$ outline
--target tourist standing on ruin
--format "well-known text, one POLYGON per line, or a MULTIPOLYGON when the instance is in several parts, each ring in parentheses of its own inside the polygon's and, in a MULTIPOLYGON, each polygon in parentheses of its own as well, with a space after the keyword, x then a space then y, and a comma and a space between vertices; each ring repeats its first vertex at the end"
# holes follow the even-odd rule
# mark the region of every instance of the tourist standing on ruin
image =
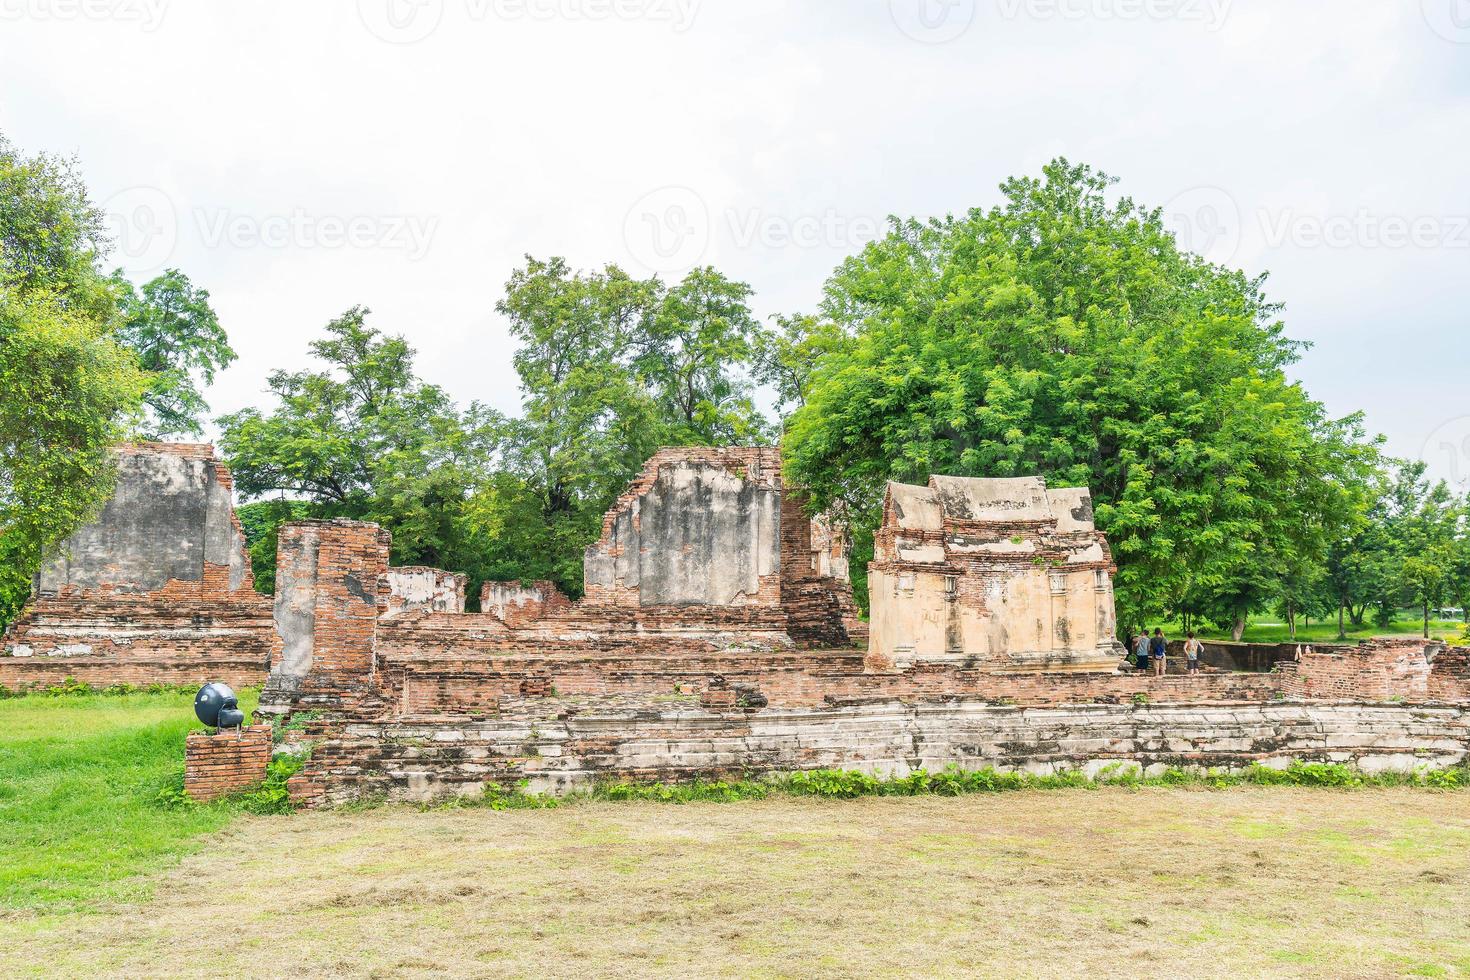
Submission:
POLYGON ((1187 671, 1191 673, 1199 671, 1199 656, 1202 651, 1202 644, 1196 637, 1194 632, 1190 630, 1183 649, 1186 657, 1187 671))
POLYGON ((1167 641, 1161 628, 1156 628, 1150 645, 1154 672, 1155 676, 1163 676, 1166 672, 1167 641))
POLYGON ((1141 671, 1149 669, 1150 645, 1148 630, 1145 625, 1137 636, 1133 650, 1136 668, 1141 671))

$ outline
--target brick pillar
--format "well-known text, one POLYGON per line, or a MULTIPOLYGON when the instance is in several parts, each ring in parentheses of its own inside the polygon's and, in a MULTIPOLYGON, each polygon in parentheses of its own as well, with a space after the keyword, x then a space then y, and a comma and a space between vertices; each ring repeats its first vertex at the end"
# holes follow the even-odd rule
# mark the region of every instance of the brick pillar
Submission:
POLYGON ((233 731, 228 730, 212 735, 199 732, 189 734, 186 739, 186 764, 184 788, 187 795, 196 801, 203 802, 257 787, 264 782, 272 748, 272 725, 256 725, 233 731))
POLYGON ((370 687, 374 672, 374 647, 377 619, 387 608, 390 587, 386 576, 391 535, 376 524, 335 520, 298 522, 282 526, 278 540, 275 623, 283 647, 260 700, 263 715, 287 711, 305 694, 338 695, 370 687))

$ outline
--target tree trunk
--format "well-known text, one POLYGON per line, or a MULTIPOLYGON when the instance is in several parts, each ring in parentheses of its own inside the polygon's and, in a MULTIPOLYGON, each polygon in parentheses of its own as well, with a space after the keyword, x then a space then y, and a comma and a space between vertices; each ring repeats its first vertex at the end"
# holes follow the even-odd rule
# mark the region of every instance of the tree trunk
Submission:
POLYGON ((1337 638, 1340 642, 1346 640, 1345 623, 1345 603, 1340 602, 1338 619, 1339 633, 1337 638))
POLYGON ((1424 627, 1424 638, 1427 640, 1430 636, 1430 604, 1426 598, 1423 605, 1424 627))
POLYGON ((1295 608, 1293 604, 1288 602, 1286 608, 1286 615, 1289 632, 1289 639, 1294 642, 1297 636, 1295 608))
POLYGON ((1246 627, 1246 617, 1243 615, 1237 615, 1232 626, 1232 639, 1236 642, 1240 642, 1246 627))

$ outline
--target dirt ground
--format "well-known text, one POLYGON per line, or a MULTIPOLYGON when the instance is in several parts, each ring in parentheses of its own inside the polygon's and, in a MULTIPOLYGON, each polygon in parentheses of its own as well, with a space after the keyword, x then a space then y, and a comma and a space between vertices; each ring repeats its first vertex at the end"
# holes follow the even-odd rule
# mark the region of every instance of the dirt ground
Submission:
POLYGON ((159 875, 148 901, 75 916, 12 914, 0 919, 0 975, 396 976, 450 973, 467 976, 708 975, 738 976, 985 975, 1058 976, 1470 976, 1470 797, 1462 792, 1240 788, 1226 791, 1140 790, 1021 792, 948 799, 797 800, 688 805, 588 803, 549 811, 419 811, 395 808, 242 820, 216 838, 214 846, 159 875))

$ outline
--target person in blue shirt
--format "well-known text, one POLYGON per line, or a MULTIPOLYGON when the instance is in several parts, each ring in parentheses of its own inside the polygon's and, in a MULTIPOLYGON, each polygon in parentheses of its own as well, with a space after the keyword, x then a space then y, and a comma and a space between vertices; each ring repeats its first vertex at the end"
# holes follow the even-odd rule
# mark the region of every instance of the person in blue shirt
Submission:
POLYGON ((1150 663, 1150 639, 1146 625, 1137 636, 1133 652, 1135 657, 1135 665, 1138 670, 1145 671, 1149 669, 1150 663))
POLYGON ((1150 644, 1150 648, 1153 664, 1153 671, 1156 676, 1164 676, 1166 672, 1167 641, 1161 628, 1156 628, 1150 644))

